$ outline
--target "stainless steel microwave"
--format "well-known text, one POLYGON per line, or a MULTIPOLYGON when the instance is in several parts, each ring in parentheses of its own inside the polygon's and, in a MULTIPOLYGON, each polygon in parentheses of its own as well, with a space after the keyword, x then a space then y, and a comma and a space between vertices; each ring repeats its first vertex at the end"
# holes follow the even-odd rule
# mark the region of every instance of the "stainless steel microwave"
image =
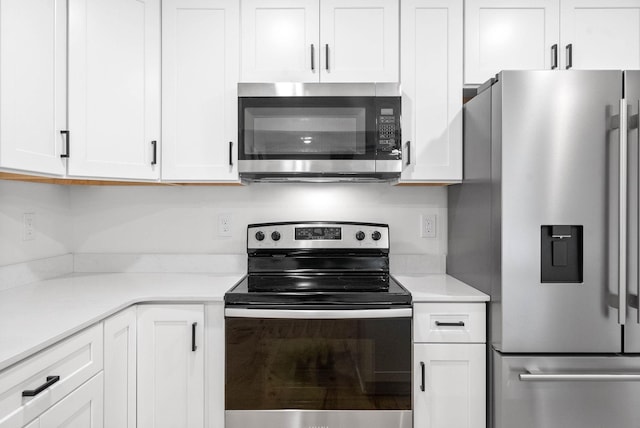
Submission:
POLYGON ((247 181, 391 181, 398 179, 402 169, 401 131, 400 126, 401 101, 399 83, 241 83, 238 87, 239 131, 238 166, 241 179, 247 181))

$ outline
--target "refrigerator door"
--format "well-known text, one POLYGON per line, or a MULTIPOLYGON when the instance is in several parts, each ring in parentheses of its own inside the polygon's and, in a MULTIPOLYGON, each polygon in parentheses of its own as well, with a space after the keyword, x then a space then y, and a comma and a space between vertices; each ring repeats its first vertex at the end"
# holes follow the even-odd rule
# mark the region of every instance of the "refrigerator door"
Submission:
POLYGON ((626 323, 624 329, 624 352, 640 353, 640 314, 638 310, 639 280, 640 253, 639 248, 639 216, 640 208, 639 204, 640 178, 639 172, 640 158, 640 143, 638 125, 638 117, 640 106, 640 70, 624 71, 625 79, 625 98, 628 110, 628 122, 629 126, 628 133, 628 169, 629 173, 628 188, 629 213, 628 230, 628 294, 627 299, 628 305, 626 323))
POLYGON ((493 351, 495 398, 493 402, 492 417, 495 428, 627 428, 640 426, 640 407, 637 400, 640 395, 640 357, 612 356, 581 356, 551 357, 505 356, 493 351))
POLYGON ((500 161, 492 164, 492 180, 500 190, 492 211, 498 214, 500 255, 499 282, 501 286, 501 325, 494 328, 493 334, 501 328, 501 337, 492 334, 494 347, 503 352, 525 353, 622 352, 622 335, 618 317, 618 258, 619 236, 618 223, 620 159, 618 136, 614 116, 618 114, 623 85, 621 71, 503 71, 493 89, 492 144, 500 161))

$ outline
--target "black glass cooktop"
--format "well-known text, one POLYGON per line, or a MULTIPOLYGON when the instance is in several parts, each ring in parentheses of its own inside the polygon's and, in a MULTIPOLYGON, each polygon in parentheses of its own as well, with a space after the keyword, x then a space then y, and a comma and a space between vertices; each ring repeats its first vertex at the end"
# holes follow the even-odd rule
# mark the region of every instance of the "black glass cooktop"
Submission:
POLYGON ((304 308, 333 306, 362 308, 363 306, 381 308, 411 304, 411 294, 395 280, 392 276, 384 274, 368 275, 348 274, 336 275, 302 275, 254 274, 246 277, 225 295, 225 304, 230 305, 257 308, 304 308))

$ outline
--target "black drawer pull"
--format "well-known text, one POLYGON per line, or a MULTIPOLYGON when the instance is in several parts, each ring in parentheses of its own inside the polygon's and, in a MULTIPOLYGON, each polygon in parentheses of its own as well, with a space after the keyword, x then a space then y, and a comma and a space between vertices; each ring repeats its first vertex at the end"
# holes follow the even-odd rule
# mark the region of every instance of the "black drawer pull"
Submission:
POLYGON ((154 140, 152 142, 151 140, 152 148, 152 158, 151 165, 153 166, 157 164, 157 142, 158 141, 154 140))
POLYGON ((229 166, 233 166, 233 143, 231 140, 229 143, 229 166))
POLYGON ((461 327, 465 326, 465 323, 463 321, 453 322, 445 322, 435 321, 435 325, 438 326, 448 326, 461 327))
POLYGON ((47 376, 46 379, 46 383, 45 383, 37 388, 32 390, 26 390, 22 392, 22 396, 25 397, 32 397, 37 395, 54 384, 60 380, 60 376, 47 376))
POLYGON ((420 362, 421 368, 421 381, 420 390, 424 392, 425 390, 425 364, 424 362, 420 362))
POLYGON ((196 341, 196 330, 197 322, 193 322, 195 323, 192 323, 192 352, 194 352, 197 350, 196 341))

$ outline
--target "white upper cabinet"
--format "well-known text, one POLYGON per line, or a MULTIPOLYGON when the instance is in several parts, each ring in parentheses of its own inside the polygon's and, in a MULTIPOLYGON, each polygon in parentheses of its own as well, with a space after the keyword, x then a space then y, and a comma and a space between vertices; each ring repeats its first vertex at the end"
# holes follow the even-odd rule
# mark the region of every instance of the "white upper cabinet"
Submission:
POLYGON ((577 69, 640 69, 640 0, 561 0, 561 63, 566 67, 577 69))
POLYGON ((462 180, 462 142, 463 30, 463 9, 462 0, 402 0, 401 59, 402 111, 402 125, 404 165, 401 182, 458 181, 462 180))
POLYGON ((398 2, 394 0, 320 0, 320 8, 321 82, 398 82, 399 46, 399 19, 398 2))
POLYGON ((465 83, 473 84, 482 83, 504 69, 540 70, 545 69, 640 69, 640 0, 465 0, 465 83))
POLYGON ((68 175, 79 176, 130 179, 159 179, 160 109, 160 0, 69 0, 69 110, 70 150, 68 162, 68 175))
POLYGON ((67 0, 1 0, 0 5, 0 167, 58 175, 64 175, 66 167, 65 162, 60 156, 65 150, 65 137, 59 132, 66 129, 66 38, 67 0))
POLYGON ((242 47, 241 68, 241 80, 247 82, 266 82, 273 81, 296 82, 307 82, 318 81, 319 27, 319 0, 241 0, 242 47))
POLYGON ((241 81, 248 82, 398 82, 399 40, 398 0, 244 0, 241 4, 241 52, 241 81))
POLYGON ((201 181, 237 181, 237 84, 239 77, 239 8, 237 0, 163 0, 162 13, 162 85, 163 91, 162 106, 162 179, 170 181, 190 180, 201 181))
POLYGON ((554 53, 558 48, 559 20, 559 0, 465 0, 465 66, 464 77, 465 83, 483 83, 501 70, 510 69, 532 70, 552 68, 554 53))

